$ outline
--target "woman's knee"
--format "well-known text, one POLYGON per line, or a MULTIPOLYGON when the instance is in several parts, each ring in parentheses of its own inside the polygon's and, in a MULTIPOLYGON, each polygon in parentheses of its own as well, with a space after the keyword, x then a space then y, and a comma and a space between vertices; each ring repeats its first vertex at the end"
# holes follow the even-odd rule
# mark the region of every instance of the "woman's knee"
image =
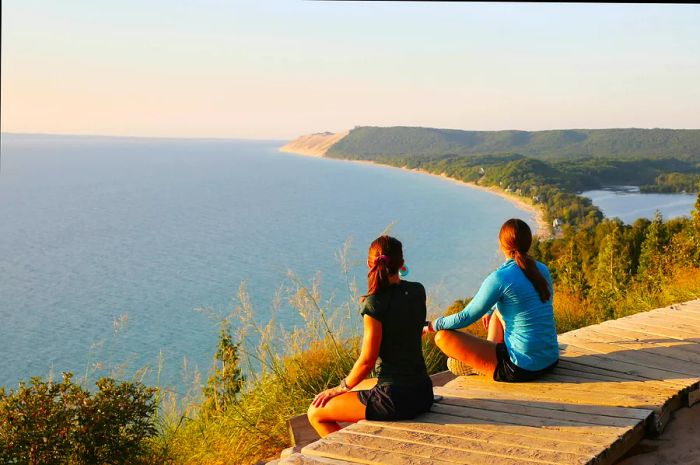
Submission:
POLYGON ((440 330, 435 333, 434 338, 434 343, 440 348, 444 348, 448 341, 452 339, 452 333, 448 330, 440 330))
POLYGON ((320 411, 322 410, 316 407, 311 404, 308 409, 307 412, 307 416, 310 422, 318 422, 320 419, 320 411))

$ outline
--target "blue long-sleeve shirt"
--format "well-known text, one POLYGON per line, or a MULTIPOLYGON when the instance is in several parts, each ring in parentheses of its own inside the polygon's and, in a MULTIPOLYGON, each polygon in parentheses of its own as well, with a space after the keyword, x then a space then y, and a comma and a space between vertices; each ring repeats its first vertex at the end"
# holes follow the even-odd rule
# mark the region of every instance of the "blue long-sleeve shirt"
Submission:
MULTIPOLYGON (((438 318, 434 323, 434 330, 463 328, 473 323, 496 307, 503 318, 505 324, 504 339, 511 361, 521 368, 534 371, 542 369, 554 363, 559 357, 557 338, 553 315, 552 298, 543 303, 533 285, 513 259, 509 259, 495 271, 488 276, 471 302, 460 313, 438 318)), ((538 268, 552 289, 551 276, 546 266, 540 262, 535 262, 538 268)))

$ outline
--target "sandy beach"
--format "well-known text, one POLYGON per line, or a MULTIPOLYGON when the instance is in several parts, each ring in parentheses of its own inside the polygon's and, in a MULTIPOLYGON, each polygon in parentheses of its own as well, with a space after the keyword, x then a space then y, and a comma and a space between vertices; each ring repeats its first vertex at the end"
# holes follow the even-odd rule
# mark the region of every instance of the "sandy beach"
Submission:
MULTIPOLYGON (((430 176, 436 177, 447 181, 460 184, 472 188, 488 192, 499 196, 507 200, 516 205, 520 209, 526 211, 534 216, 536 223, 536 231, 532 232, 543 239, 550 238, 551 234, 549 224, 545 219, 544 211, 542 207, 535 206, 524 198, 511 193, 506 192, 502 189, 490 186, 482 186, 475 183, 466 182, 450 177, 445 174, 436 174, 420 169, 412 169, 405 167, 397 167, 374 162, 375 161, 363 160, 333 159, 336 160, 378 166, 389 168, 415 172, 430 176)), ((298 150, 301 147, 293 145, 294 141, 280 148, 280 151, 291 154, 316 158, 324 157, 325 151, 321 153, 317 150, 298 150)))

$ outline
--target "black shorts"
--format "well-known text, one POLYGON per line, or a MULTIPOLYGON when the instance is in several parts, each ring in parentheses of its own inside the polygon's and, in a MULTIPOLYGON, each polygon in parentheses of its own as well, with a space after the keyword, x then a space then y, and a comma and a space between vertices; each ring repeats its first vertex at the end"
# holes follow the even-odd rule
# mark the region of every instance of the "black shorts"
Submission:
POLYGON ((524 369, 519 367, 512 362, 509 356, 505 343, 498 343, 496 347, 497 363, 493 376, 494 381, 507 382, 516 382, 531 381, 552 370, 556 365, 558 360, 542 370, 533 371, 524 369))
POLYGON ((365 419, 378 421, 411 419, 429 410, 433 402, 433 389, 432 382, 428 377, 426 380, 412 385, 404 384, 378 383, 373 389, 357 391, 359 401, 366 406, 365 419))

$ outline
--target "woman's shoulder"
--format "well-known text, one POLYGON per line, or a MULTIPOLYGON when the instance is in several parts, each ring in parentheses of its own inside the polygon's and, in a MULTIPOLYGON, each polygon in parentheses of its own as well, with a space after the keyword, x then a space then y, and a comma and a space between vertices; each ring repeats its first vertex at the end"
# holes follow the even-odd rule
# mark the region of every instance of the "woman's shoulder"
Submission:
POLYGON ((535 261, 536 265, 542 273, 550 274, 548 266, 544 263, 540 261, 536 260, 535 261))
POLYGON ((416 292, 418 292, 424 295, 425 295, 425 289, 422 283, 418 282, 413 282, 409 281, 401 280, 400 285, 401 288, 405 290, 416 292))

